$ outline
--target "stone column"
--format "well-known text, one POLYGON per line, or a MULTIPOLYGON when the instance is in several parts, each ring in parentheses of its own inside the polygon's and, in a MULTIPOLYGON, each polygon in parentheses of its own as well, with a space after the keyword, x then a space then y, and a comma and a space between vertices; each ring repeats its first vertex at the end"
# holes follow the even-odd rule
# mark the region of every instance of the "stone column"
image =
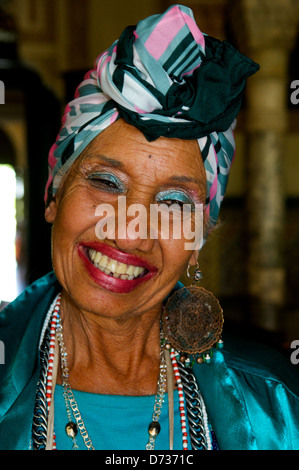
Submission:
POLYGON ((247 224, 248 228, 248 287, 249 295, 252 300, 251 311, 252 322, 263 329, 273 332, 279 332, 281 315, 285 300, 285 270, 283 253, 284 245, 285 194, 284 181, 284 168, 285 138, 288 122, 287 106, 289 87, 287 74, 289 53, 295 39, 296 23, 298 11, 296 1, 290 0, 238 0, 232 2, 231 23, 241 50, 261 65, 260 71, 248 80, 246 103, 247 164, 246 177, 246 193, 248 212, 247 224))

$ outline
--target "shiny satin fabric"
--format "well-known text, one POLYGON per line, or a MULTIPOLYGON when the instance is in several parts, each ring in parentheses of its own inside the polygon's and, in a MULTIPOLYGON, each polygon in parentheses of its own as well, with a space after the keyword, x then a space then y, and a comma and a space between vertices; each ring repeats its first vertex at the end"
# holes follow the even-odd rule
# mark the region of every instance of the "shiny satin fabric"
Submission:
POLYGON ((242 341, 242 348, 232 354, 230 350, 235 339, 224 336, 225 346, 223 353, 219 351, 213 356, 212 364, 201 367, 195 367, 195 372, 208 409, 211 422, 216 434, 220 449, 227 450, 299 450, 299 444, 299 378, 298 371, 288 361, 278 353, 258 344, 242 341), (251 348, 255 348, 255 354, 260 356, 259 363, 250 358, 251 348))
MULTIPOLYGON (((299 450, 299 381, 298 370, 285 358, 278 353, 253 343, 244 344, 244 341, 224 336, 225 345, 223 350, 217 350, 213 355, 211 364, 195 365, 194 371, 206 403, 207 410, 221 450, 299 450)), ((27 288, 23 294, 0 313, 0 337, 5 345, 5 364, 0 366, 0 450, 25 450, 30 449, 32 421, 36 389, 39 373, 38 347, 44 318, 53 299, 60 289, 54 273, 50 273, 27 288)))

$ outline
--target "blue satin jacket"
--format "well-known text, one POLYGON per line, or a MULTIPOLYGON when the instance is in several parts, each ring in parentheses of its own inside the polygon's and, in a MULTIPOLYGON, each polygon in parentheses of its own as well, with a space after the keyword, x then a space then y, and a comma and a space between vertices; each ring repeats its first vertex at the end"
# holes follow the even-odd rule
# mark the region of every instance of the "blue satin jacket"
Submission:
MULTIPOLYGON (((275 351, 254 343, 249 343, 224 336, 224 348, 215 352, 210 364, 194 365, 194 371, 206 403, 207 410, 221 450, 299 450, 299 370, 287 359, 275 351)), ((54 273, 50 273, 30 286, 13 302, 0 313, 0 339, 5 345, 5 364, 0 364, 0 450, 25 450, 30 448, 32 422, 36 388, 40 370, 38 348, 41 331, 46 313, 53 299, 60 289, 54 273)))

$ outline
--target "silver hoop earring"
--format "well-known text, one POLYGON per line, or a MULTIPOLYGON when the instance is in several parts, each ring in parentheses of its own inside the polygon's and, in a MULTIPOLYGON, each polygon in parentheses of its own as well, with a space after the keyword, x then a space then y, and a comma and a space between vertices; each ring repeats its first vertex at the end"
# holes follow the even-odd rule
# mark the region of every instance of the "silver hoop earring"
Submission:
POLYGON ((188 278, 193 278, 194 283, 195 282, 198 282, 202 280, 203 276, 203 274, 199 268, 199 264, 197 261, 196 264, 193 275, 190 274, 190 270, 191 266, 190 267, 189 263, 187 269, 186 274, 188 278))

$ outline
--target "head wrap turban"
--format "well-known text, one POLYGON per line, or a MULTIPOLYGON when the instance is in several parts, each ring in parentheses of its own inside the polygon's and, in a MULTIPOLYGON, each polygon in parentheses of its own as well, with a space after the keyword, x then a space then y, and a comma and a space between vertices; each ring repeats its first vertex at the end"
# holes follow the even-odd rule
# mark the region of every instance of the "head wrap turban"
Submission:
POLYGON ((185 6, 175 5, 166 10, 164 14, 152 16, 126 28, 119 39, 114 42, 110 48, 97 57, 94 68, 87 73, 76 91, 74 99, 66 107, 60 132, 49 154, 49 177, 46 188, 45 199, 47 204, 54 197, 63 177, 78 156, 97 135, 120 117, 140 129, 149 141, 164 137, 188 139, 198 139, 206 173, 207 188, 206 211, 212 225, 216 222, 221 202, 224 196, 235 149, 233 132, 235 119, 241 105, 242 95, 247 78, 258 70, 259 66, 251 60, 237 51, 233 46, 204 34, 198 29, 191 10, 185 6))

